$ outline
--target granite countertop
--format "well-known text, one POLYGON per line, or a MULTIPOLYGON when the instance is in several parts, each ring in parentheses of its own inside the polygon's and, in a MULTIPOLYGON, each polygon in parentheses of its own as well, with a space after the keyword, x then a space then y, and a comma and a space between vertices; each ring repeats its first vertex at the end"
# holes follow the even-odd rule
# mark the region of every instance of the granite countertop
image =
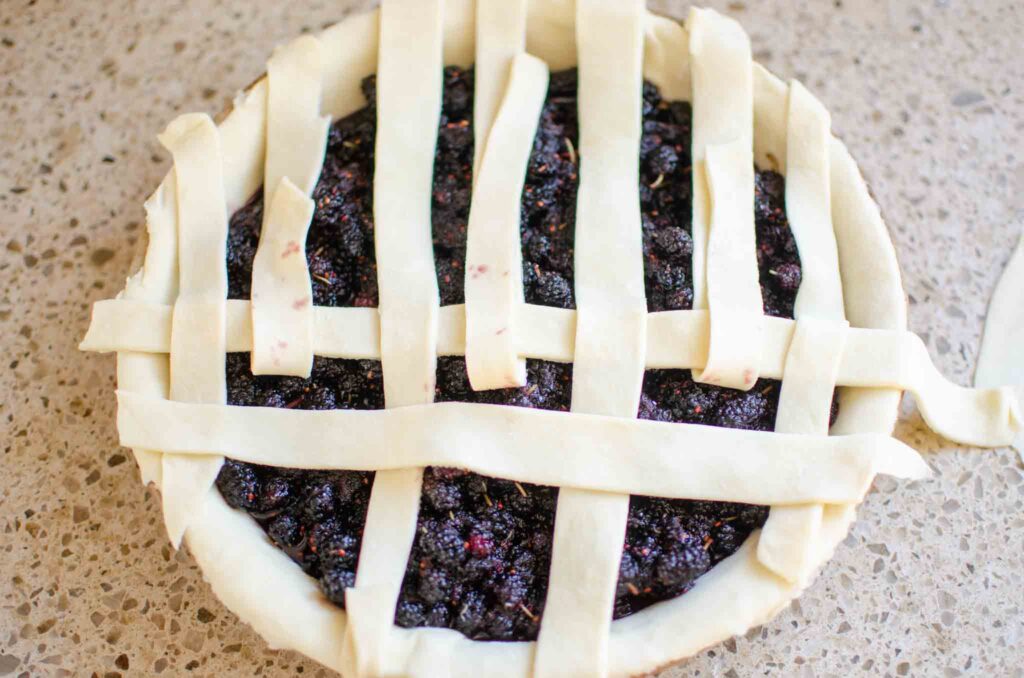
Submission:
MULTIPOLYGON (((114 358, 77 353, 92 303, 120 290, 144 232, 142 202, 170 167, 154 136, 178 112, 217 111, 261 72, 273 45, 306 30, 315 30, 368 3, 339 0, 257 3, 246 0, 106 0, 5 0, 0 16, 0 343, 7 368, 0 372, 1 414, 6 428, 0 460, 0 675, 324 675, 326 670, 292 652, 274 652, 214 598, 187 552, 174 553, 164 537, 158 493, 142 487, 131 454, 118 447, 114 424, 114 358)), ((944 373, 959 383, 970 383, 988 298, 1024 223, 1024 62, 1019 52, 1024 10, 1015 0, 842 0, 808 3, 707 1, 739 19, 751 34, 756 57, 780 76, 800 78, 831 109, 834 124, 869 178, 897 245, 910 303, 910 322, 944 373)), ((770 622, 665 672, 664 676, 827 675, 1024 676, 1024 476, 1013 452, 957 448, 929 433, 911 404, 905 404, 896 435, 924 453, 936 472, 931 481, 908 485, 881 478, 860 511, 860 520, 818 580, 797 603, 770 622)), ((651 2, 657 10, 684 17, 686 1, 651 2)))

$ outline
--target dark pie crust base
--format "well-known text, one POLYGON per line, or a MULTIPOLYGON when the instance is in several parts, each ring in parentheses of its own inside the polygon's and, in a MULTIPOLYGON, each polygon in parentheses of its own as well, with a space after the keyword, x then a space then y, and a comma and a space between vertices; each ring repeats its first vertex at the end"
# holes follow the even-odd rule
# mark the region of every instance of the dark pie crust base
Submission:
MULTIPOLYGON (((449 627, 477 640, 535 640, 547 590, 557 489, 490 478, 454 469, 428 468, 425 473, 417 530, 395 615, 397 625, 449 627)), ((354 582, 373 473, 275 469, 227 460, 216 483, 229 505, 249 512, 278 546, 319 582, 328 599, 344 607, 344 590, 354 582)), ((313 194, 316 209, 306 246, 316 304, 326 306, 374 306, 378 304, 373 236, 374 78, 363 83, 369 105, 332 125, 323 170, 313 194)), ((733 553, 767 517, 767 507, 632 496, 613 617, 625 617, 653 603, 684 594, 702 574, 733 553)), ((524 291, 528 303, 573 308, 573 246, 579 162, 575 70, 553 74, 528 169, 521 211, 524 291)), ((692 307, 690 104, 663 101, 656 87, 645 82, 640 183, 646 292, 650 312, 692 307)), ((462 304, 473 151, 472 70, 447 67, 435 165, 432 212, 435 264, 442 304, 462 304)), ((374 409, 384 407, 380 362, 316 358, 310 379, 251 375, 248 354, 227 355, 228 404, 309 409, 374 409)), ((761 380, 746 393, 695 383, 688 370, 649 370, 644 376, 639 418, 771 431, 778 406, 779 381, 761 380)), ((765 313, 790 318, 800 279, 800 262, 784 209, 784 178, 771 171, 757 171, 754 206, 760 275, 765 313)), ((477 392, 470 389, 463 358, 438 358, 436 400, 490 403, 568 411, 573 366, 529 359, 527 387, 477 392)), ((229 297, 247 299, 262 216, 261 192, 231 218, 228 246, 229 297)))

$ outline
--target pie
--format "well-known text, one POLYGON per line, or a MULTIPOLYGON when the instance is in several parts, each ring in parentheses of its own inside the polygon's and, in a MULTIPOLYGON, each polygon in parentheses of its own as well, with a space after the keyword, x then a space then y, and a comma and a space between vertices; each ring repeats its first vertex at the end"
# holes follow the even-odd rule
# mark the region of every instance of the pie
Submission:
POLYGON ((119 439, 134 450, 144 479, 161 487, 167 531, 176 546, 184 537, 218 597, 276 647, 293 648, 346 675, 630 675, 654 670, 767 620, 800 594, 845 535, 876 473, 922 479, 929 469, 915 451, 890 437, 902 391, 911 391, 930 426, 952 440, 979 446, 1007 445, 1021 428, 1018 406, 1010 389, 968 390, 944 381, 907 325, 897 260, 878 209, 822 106, 799 82, 784 83, 752 61, 750 42, 737 23, 710 10, 693 9, 684 25, 646 12, 641 0, 384 0, 382 7, 276 49, 264 77, 242 94, 218 126, 207 114, 181 115, 161 136, 175 167, 147 203, 149 240, 144 263, 116 299, 97 303, 83 349, 118 352, 119 439))

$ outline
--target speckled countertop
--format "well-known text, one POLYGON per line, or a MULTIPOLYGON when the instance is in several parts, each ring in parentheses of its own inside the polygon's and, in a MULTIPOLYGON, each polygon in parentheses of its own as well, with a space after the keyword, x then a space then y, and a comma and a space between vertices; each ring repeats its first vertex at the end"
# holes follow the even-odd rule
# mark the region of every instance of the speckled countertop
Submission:
MULTIPOLYGON (((5 367, 0 373, 4 429, 0 473, 0 675, 322 675, 325 670, 293 653, 272 651, 213 597, 187 552, 173 553, 163 534, 158 495, 142 487, 133 460, 117 444, 114 426, 114 358, 77 353, 92 302, 120 290, 143 231, 143 201, 170 166, 154 137, 175 113, 221 110, 237 90, 259 75, 273 45, 302 31, 318 28, 367 3, 333 0, 255 3, 248 0, 2 0, 0 21, 0 339, 5 367)), ((1024 222, 1024 62, 1019 53, 1024 7, 1013 0, 876 0, 709 2, 743 22, 759 59, 781 76, 802 79, 831 109, 835 127, 859 160, 887 217, 902 263, 912 329, 923 336, 942 371, 962 384, 972 377, 987 299, 1024 222)), ((881 478, 860 511, 860 520, 823 574, 796 604, 769 623, 666 672, 664 676, 1024 675, 1024 475, 1012 452, 954 448, 926 430, 911 406, 905 405, 897 436, 928 455, 935 479, 909 486, 881 478)), ((684 17, 686 1, 652 2, 653 8, 684 17)))

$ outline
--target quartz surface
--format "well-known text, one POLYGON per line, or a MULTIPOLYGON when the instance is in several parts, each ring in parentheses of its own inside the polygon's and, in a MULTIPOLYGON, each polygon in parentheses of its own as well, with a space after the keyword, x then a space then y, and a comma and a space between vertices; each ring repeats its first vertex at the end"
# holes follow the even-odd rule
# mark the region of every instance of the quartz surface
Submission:
MULTIPOLYGON (((0 675, 325 675, 326 670, 294 653, 273 651, 214 598, 188 552, 173 552, 163 533, 158 494, 142 487, 131 454, 118 447, 114 424, 114 358, 76 352, 88 322, 90 304, 120 290, 144 233, 142 203, 170 166, 154 137, 175 114, 195 110, 216 113, 261 72, 273 45, 303 31, 315 30, 368 3, 322 0, 258 3, 247 0, 3 0, 0 13, 0 340, 6 368, 0 371, 0 415, 4 422, 0 478, 0 675)), ((784 78, 799 78, 828 105, 837 131, 859 160, 887 219, 901 260, 913 331, 922 334, 942 371, 960 384, 971 382, 987 300, 1024 224, 1024 64, 1019 52, 1024 6, 1013 0, 869 0, 708 2, 744 23, 758 59, 784 78)), ((797 603, 768 623, 664 672, 664 676, 950 676, 971 675, 1024 676, 1024 475, 1013 452, 956 448, 930 433, 907 401, 896 435, 924 453, 936 472, 933 480, 908 485, 881 478, 861 509, 859 521, 817 581, 797 603)), ((685 17, 686 1, 652 2, 653 9, 685 17)))

